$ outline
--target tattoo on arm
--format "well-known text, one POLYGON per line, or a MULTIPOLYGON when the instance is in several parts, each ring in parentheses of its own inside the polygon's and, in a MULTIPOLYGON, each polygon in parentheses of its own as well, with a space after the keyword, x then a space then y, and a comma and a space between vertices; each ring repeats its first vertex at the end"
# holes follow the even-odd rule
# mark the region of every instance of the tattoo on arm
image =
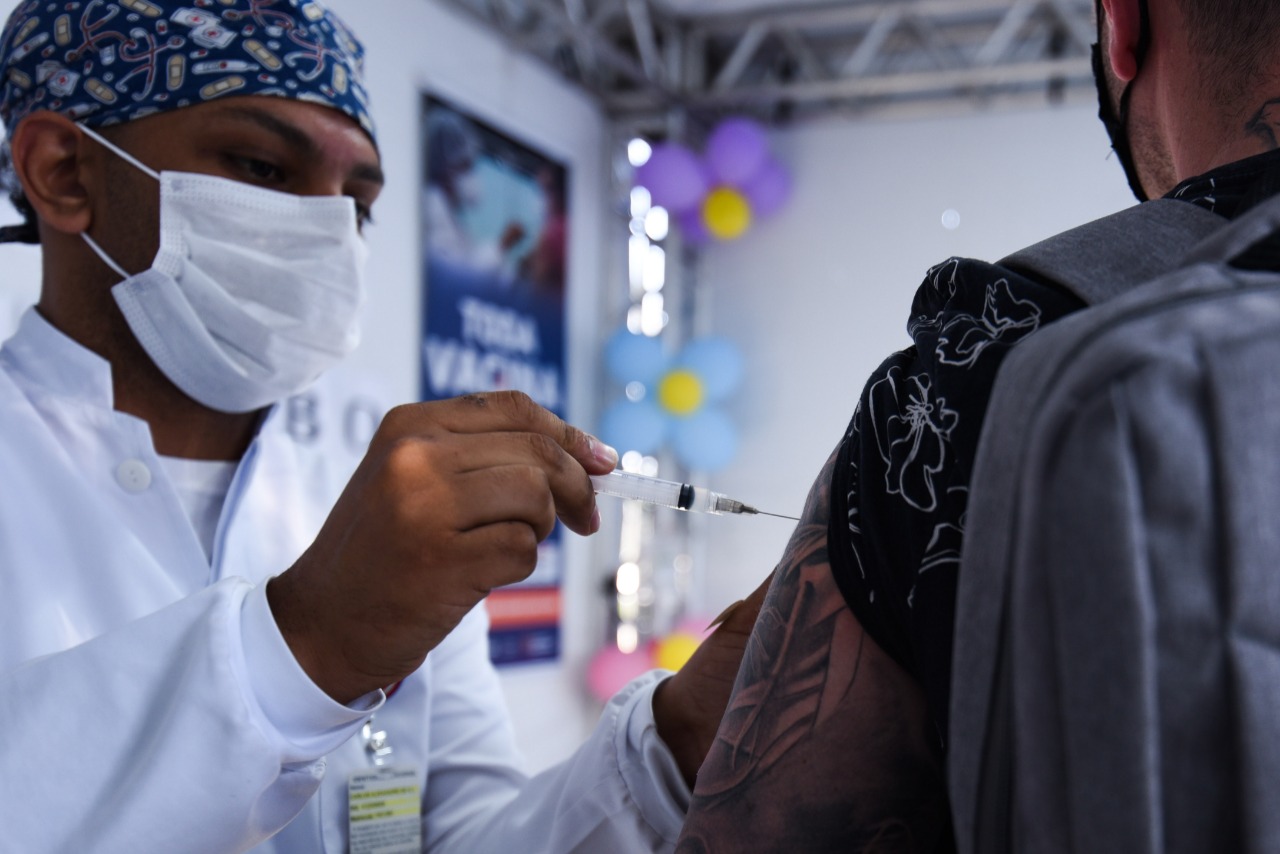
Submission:
POLYGON ((1280 97, 1266 102, 1246 125, 1246 131, 1257 137, 1272 151, 1280 147, 1280 97))
POLYGON ((690 812, 677 851, 681 854, 743 850, 825 852, 930 850, 947 810, 940 765, 931 748, 923 698, 914 682, 865 634, 834 583, 827 552, 829 503, 833 456, 811 490, 803 516, 782 559, 748 645, 734 690, 715 741, 699 773, 690 812))

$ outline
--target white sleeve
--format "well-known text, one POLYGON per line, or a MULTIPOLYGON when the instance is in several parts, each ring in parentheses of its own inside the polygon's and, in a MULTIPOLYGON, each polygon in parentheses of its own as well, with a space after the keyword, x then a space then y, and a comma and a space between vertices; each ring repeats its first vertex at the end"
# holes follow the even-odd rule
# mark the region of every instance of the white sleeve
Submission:
POLYGON ((667 674, 655 671, 634 681, 610 701, 589 739, 565 762, 529 779, 518 772, 518 756, 498 679, 488 659, 487 622, 482 609, 476 609, 432 655, 431 692, 431 739, 424 821, 424 844, 432 852, 516 851, 525 852, 608 852, 612 854, 673 850, 691 797, 675 761, 655 730, 651 704, 654 688, 667 674))
POLYGON ((244 655, 245 629, 267 609, 264 588, 229 578, 175 604, 60 653, 31 661, 0 678, 0 768, 0 809, 5 817, 0 850, 53 852, 180 851, 186 850, 235 851, 248 849, 286 825, 316 791, 323 769, 317 758, 351 736, 368 711, 334 704, 318 705, 291 723, 304 725, 313 735, 300 741, 285 734, 254 697, 244 655))

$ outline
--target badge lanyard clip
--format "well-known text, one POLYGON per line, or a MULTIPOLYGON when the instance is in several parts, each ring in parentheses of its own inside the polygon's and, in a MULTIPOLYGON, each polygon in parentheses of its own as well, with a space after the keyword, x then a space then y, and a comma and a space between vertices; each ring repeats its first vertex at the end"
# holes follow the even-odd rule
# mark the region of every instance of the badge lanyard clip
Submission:
POLYGON ((365 750, 373 767, 383 767, 389 764, 394 751, 389 741, 387 731, 374 728, 374 716, 371 716, 362 727, 361 736, 365 742, 365 750))

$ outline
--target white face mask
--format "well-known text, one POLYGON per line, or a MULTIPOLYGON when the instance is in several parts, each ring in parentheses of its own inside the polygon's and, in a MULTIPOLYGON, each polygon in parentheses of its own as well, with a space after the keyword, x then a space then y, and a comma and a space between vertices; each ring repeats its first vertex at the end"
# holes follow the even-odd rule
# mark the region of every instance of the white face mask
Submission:
POLYGON ((177 172, 155 172, 90 129, 80 126, 90 137, 160 182, 160 248, 149 270, 130 276, 84 232, 81 237, 123 280, 111 290, 135 336, 160 370, 187 395, 208 407, 225 412, 250 412, 297 394, 353 350, 359 342, 358 314, 364 298, 363 269, 368 251, 359 233, 354 200, 344 197, 305 197, 269 190, 218 177, 177 172))

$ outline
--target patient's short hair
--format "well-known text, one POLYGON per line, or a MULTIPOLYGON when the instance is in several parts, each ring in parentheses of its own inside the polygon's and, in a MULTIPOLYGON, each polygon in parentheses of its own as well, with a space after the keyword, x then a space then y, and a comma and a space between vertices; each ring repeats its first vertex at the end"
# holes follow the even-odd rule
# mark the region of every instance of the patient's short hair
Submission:
POLYGON ((1252 97, 1261 76, 1280 66, 1280 3, 1275 0, 1178 0, 1188 23, 1189 45, 1204 58, 1203 70, 1222 107, 1252 113, 1261 105, 1246 103, 1244 99, 1252 97))

